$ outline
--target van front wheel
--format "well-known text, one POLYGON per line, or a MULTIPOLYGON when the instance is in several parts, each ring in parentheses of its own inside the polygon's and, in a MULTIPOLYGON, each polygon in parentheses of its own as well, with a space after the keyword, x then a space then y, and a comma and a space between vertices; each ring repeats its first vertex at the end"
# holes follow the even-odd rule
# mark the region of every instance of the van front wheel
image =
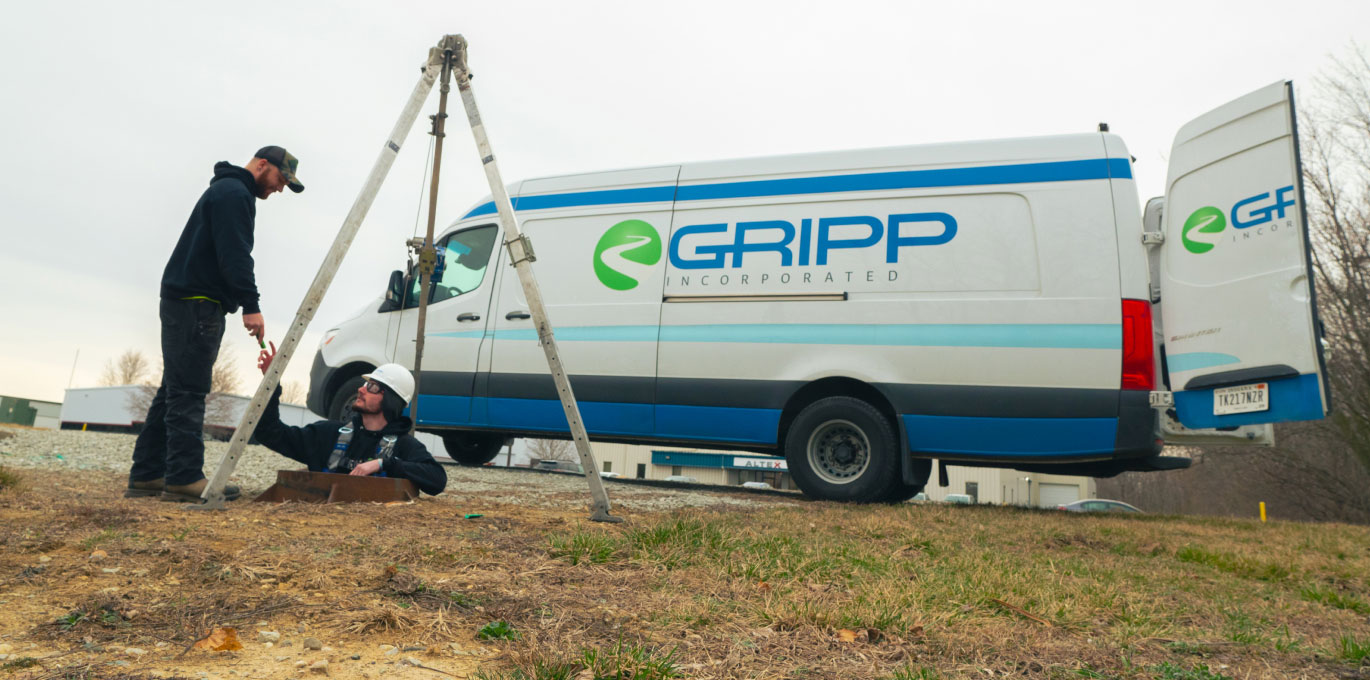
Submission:
POLYGON ((898 440, 893 427, 881 413, 868 403, 851 397, 837 396, 819 400, 803 409, 793 422, 786 438, 785 451, 788 467, 796 483, 805 494, 818 499, 855 502, 879 502, 893 496, 893 486, 901 483, 898 440))
POLYGON ((361 375, 356 375, 343 382, 335 392, 329 403, 327 418, 338 421, 346 421, 350 416, 350 406, 355 401, 358 391, 365 382, 361 375))

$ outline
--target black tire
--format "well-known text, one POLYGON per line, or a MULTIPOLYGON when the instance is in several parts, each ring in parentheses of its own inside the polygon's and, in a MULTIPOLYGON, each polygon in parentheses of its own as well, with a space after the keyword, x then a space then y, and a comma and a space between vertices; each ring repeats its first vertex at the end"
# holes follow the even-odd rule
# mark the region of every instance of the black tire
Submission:
POLYGON ((817 499, 852 502, 886 502, 905 491, 901 476, 898 439, 890 422, 870 404, 852 397, 836 396, 821 399, 803 409, 792 423, 786 438, 785 451, 788 467, 796 483, 806 495, 817 499))
POLYGON ((915 477, 918 481, 913 484, 904 483, 901 478, 898 484, 893 485, 888 496, 883 499, 884 502, 893 503, 901 503, 924 491, 931 472, 932 461, 928 459, 912 459, 912 463, 915 477))
POLYGON ((441 437, 448 455, 460 465, 473 467, 483 465, 494 459, 510 439, 504 434, 467 431, 444 432, 441 437))
POLYGON ((356 375, 344 381, 334 393, 329 402, 328 411, 325 415, 330 420, 342 421, 347 419, 347 415, 350 411, 350 406, 355 400, 357 392, 365 382, 361 375, 356 375))

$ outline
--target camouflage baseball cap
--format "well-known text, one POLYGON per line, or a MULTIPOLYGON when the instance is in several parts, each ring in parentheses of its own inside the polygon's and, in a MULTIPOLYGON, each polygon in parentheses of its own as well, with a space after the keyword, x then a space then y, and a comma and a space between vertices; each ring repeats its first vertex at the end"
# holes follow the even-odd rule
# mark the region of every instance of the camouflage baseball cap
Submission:
POLYGON ((257 151, 254 157, 266 160, 273 165, 278 168, 290 189, 297 193, 304 191, 304 185, 300 183, 296 174, 299 161, 282 147, 272 145, 264 147, 257 151))

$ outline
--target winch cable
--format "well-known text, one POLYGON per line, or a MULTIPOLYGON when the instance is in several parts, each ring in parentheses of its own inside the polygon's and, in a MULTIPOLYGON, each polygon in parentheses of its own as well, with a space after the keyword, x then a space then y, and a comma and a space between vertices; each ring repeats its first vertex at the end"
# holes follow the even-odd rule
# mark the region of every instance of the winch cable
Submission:
MULTIPOLYGON (((426 160, 420 177, 419 190, 413 229, 409 241, 411 241, 417 236, 424 205, 424 190, 434 152, 434 137, 430 137, 426 160)), ((401 307, 398 314, 394 315, 393 323, 395 327, 389 335, 393 338, 390 356, 393 357, 397 356, 403 317, 404 299, 412 285, 401 291, 401 307)), ((408 281, 409 272, 413 270, 413 261, 411 252, 406 244, 406 251, 407 266, 405 270, 405 281, 408 281)), ((390 324, 386 324, 388 329, 390 324)))

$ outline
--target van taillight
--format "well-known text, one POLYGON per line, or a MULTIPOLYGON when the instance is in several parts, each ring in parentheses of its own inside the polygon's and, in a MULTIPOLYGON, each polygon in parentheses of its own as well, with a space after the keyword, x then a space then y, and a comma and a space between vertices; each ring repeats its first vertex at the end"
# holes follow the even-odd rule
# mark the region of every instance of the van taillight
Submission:
POLYGON ((1121 374, 1121 385, 1123 390, 1143 390, 1150 391, 1155 388, 1155 378, 1152 319, 1150 302, 1144 300, 1122 299, 1122 312, 1123 350, 1121 374))

